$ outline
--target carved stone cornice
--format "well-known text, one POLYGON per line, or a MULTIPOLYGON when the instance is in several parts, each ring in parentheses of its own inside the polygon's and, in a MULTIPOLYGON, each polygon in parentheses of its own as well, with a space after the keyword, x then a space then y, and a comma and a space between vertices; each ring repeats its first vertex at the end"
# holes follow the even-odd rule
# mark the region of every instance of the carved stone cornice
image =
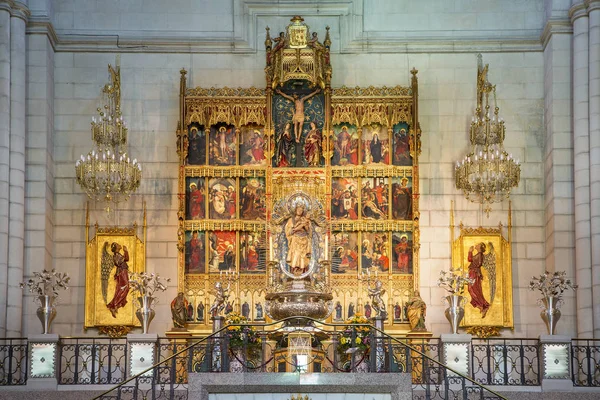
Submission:
POLYGON ((575 20, 581 17, 587 17, 588 13, 586 5, 583 2, 572 6, 569 10, 569 17, 572 24, 575 20))
MULTIPOLYGON (((233 36, 231 32, 203 32, 198 34, 187 32, 174 32, 163 30, 129 31, 118 31, 58 29, 57 33, 49 20, 45 28, 39 24, 32 30, 28 25, 28 33, 47 33, 56 51, 81 52, 122 52, 133 53, 144 52, 193 54, 210 52, 215 53, 255 54, 263 41, 264 18, 301 14, 308 20, 312 20, 315 29, 323 27, 334 18, 339 21, 339 26, 332 26, 332 32, 337 38, 331 50, 332 53, 356 52, 361 53, 375 52, 386 53, 406 52, 411 54, 437 52, 457 53, 472 52, 508 52, 515 51, 532 52, 542 51, 539 29, 508 30, 494 33, 492 37, 486 30, 475 31, 445 30, 430 32, 420 31, 416 32, 402 31, 392 32, 374 31, 364 32, 363 21, 365 0, 330 0, 317 2, 305 0, 297 1, 280 1, 275 8, 271 2, 256 0, 232 0, 236 11, 233 36), (320 20, 320 26, 314 20, 320 20)), ((2 4, 17 4, 16 0, 0 0, 2 4)), ((596 7, 597 0, 588 0, 589 7, 596 7)), ((33 16, 39 20, 42 16, 33 16)))
POLYGON ((46 35, 53 49, 56 50, 56 46, 58 42, 58 38, 56 32, 52 23, 48 17, 42 16, 33 15, 29 17, 26 29, 26 34, 37 34, 46 35))
POLYGON ((585 2, 587 9, 588 13, 590 13, 593 11, 600 10, 600 0, 586 0, 585 2))
POLYGON ((544 50, 553 34, 573 34, 573 28, 570 20, 565 18, 551 18, 547 21, 541 36, 542 46, 544 50))
POLYGON ((27 23, 28 19, 31 15, 31 12, 26 4, 19 1, 11 0, 0 0, 0 10, 5 10, 9 12, 11 16, 22 19, 27 23))

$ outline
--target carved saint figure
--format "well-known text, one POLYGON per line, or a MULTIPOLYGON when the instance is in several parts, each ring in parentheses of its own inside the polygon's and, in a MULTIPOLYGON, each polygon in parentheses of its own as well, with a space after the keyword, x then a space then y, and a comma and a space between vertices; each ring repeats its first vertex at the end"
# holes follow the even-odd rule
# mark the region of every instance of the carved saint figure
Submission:
POLYGON ((205 307, 202 301, 198 304, 196 312, 196 320, 199 321, 203 321, 204 319, 204 313, 205 307))
POLYGON ((214 295, 215 295, 215 299, 209 310, 209 314, 213 317, 217 316, 225 309, 226 303, 229 297, 230 283, 228 283, 227 287, 223 287, 222 283, 218 280, 215 284, 214 295))
POLYGON ((354 316, 355 312, 355 307, 353 302, 350 302, 348 308, 347 318, 350 318, 354 316))
MULTIPOLYGON (((124 307, 127 303, 127 297, 130 288, 129 283, 128 266, 129 256, 128 251, 126 246, 122 246, 114 241, 110 248, 113 254, 112 261, 116 269, 114 276, 116 283, 114 295, 112 301, 106 305, 113 317, 116 318, 116 314, 119 308, 124 307), (119 253, 122 248, 123 250, 123 254, 119 253)), ((106 253, 106 244, 104 250, 106 253)))
POLYGON ((245 301, 242 306, 241 311, 242 309, 242 316, 248 319, 249 319, 250 315, 250 307, 247 301, 245 301))
POLYGON ((386 308, 385 307, 385 303, 382 297, 385 293, 385 289, 383 288, 383 284, 381 280, 376 280, 373 288, 369 287, 368 289, 368 293, 371 300, 372 305, 377 315, 385 319, 387 316, 386 308))
POLYGON ((295 108, 293 117, 292 121, 294 126, 294 134, 296 143, 300 143, 301 134, 305 118, 304 109, 304 102, 312 97, 318 93, 321 89, 318 89, 307 95, 303 97, 299 97, 297 93, 290 96, 277 89, 276 92, 277 93, 286 99, 294 103, 295 108))
POLYGON ((402 316, 402 308, 399 304, 399 302, 396 302, 395 306, 394 304, 394 320, 401 320, 402 316))
POLYGON ((225 315, 227 315, 232 312, 233 312, 233 305, 231 301, 228 301, 226 306, 225 309, 225 315))
POLYGON ((192 304, 188 303, 187 310, 187 321, 193 321, 194 319, 194 308, 192 304))
POLYGON ((426 331, 425 323, 426 309, 426 304, 420 296, 419 291, 414 291, 413 295, 406 304, 407 310, 407 314, 410 326, 412 331, 426 331))
POLYGON ((336 302, 335 311, 335 320, 338 321, 342 320, 342 306, 340 301, 338 301, 336 302))
POLYGON ((185 328, 187 317, 188 302, 185 298, 183 292, 179 292, 177 296, 172 300, 171 305, 171 310, 173 322, 175 328, 185 328))
POLYGON ((285 234, 288 241, 288 250, 287 261, 290 265, 291 272, 296 275, 300 275, 308 270, 308 259, 311 253, 311 222, 305 213, 305 207, 303 203, 298 203, 295 208, 294 215, 287 220, 285 227, 285 234))
POLYGON ((256 320, 262 320, 264 319, 263 312, 263 307, 261 303, 259 302, 255 305, 256 315, 256 320))

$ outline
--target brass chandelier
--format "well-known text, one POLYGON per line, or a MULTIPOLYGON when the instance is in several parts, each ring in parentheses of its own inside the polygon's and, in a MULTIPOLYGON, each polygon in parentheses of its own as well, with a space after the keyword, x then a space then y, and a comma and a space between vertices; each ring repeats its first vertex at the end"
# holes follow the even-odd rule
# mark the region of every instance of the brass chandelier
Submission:
POLYGON ((499 108, 496 101, 496 86, 489 82, 487 76, 489 65, 483 66, 481 53, 478 57, 477 90, 477 104, 470 127, 470 136, 471 150, 462 161, 457 161, 455 168, 455 182, 458 189, 462 190, 466 198, 472 202, 481 203, 488 218, 491 210, 491 204, 508 198, 513 187, 517 187, 520 179, 520 163, 504 150, 505 126, 504 120, 499 116, 499 108), (490 104, 490 93, 493 97, 493 108, 490 104))
POLYGON ((109 65, 110 82, 102 88, 103 106, 97 108, 98 116, 92 117, 91 126, 92 139, 96 145, 86 156, 82 155, 75 165, 77 182, 89 198, 106 202, 106 212, 111 212, 111 205, 127 200, 140 186, 142 168, 136 159, 131 160, 126 151, 128 129, 121 112, 121 91, 120 68, 117 61, 116 69, 109 65))

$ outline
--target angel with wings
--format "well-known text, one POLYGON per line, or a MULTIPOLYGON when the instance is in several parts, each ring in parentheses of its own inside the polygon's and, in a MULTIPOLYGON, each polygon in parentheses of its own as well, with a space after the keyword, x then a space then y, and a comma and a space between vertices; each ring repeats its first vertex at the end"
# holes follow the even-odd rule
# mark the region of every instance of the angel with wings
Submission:
POLYGON ((469 248, 468 259, 470 263, 468 270, 469 277, 475 281, 467 287, 471 297, 471 305, 480 310, 482 319, 485 317, 494 299, 496 286, 496 257, 494 248, 492 243, 489 241, 487 247, 484 241, 478 244, 469 248), (484 277, 481 270, 482 266, 486 271, 488 276, 490 289, 490 301, 486 300, 483 291, 482 284, 484 277), (476 254, 473 254, 474 250, 478 250, 476 254), (488 251, 486 255, 486 248, 488 251))
POLYGON ((105 242, 103 247, 101 263, 101 283, 102 295, 105 302, 113 317, 116 318, 116 314, 119 308, 124 307, 127 303, 127 296, 129 292, 129 269, 128 265, 129 257, 127 247, 114 242, 110 246, 110 250, 113 254, 111 255, 108 250, 109 246, 108 242, 105 242), (109 277, 113 267, 117 267, 114 276, 116 284, 114 295, 112 300, 108 304, 107 300, 109 277), (123 248, 123 254, 119 253, 123 248))

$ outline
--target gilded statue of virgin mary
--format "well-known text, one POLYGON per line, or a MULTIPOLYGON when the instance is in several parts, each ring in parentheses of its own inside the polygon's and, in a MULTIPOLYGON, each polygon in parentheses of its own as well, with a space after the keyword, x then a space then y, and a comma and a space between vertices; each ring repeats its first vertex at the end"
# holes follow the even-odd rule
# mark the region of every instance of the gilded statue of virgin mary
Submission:
POLYGON ((325 258, 322 244, 326 233, 324 228, 326 221, 322 205, 315 199, 302 192, 295 192, 275 204, 273 212, 273 219, 272 232, 275 242, 274 248, 275 258, 278 262, 282 271, 292 278, 305 278, 318 267, 318 261, 325 258))

